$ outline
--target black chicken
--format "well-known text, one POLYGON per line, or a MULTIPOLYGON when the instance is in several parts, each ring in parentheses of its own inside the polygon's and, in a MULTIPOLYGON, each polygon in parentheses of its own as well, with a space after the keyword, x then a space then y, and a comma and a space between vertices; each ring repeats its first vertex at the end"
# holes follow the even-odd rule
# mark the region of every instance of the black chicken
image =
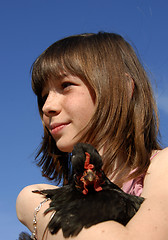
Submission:
POLYGON ((51 199, 50 207, 45 212, 45 214, 51 211, 55 212, 48 225, 51 234, 57 233, 59 229, 62 229, 64 237, 76 236, 81 231, 83 227, 88 228, 93 225, 105 221, 114 220, 124 225, 132 218, 139 208, 144 199, 144 198, 131 195, 125 193, 116 185, 107 178, 102 170, 102 160, 97 150, 88 144, 78 143, 74 148, 72 152, 71 163, 72 161, 72 179, 70 183, 58 189, 51 189, 40 191, 34 191, 42 194, 51 199))

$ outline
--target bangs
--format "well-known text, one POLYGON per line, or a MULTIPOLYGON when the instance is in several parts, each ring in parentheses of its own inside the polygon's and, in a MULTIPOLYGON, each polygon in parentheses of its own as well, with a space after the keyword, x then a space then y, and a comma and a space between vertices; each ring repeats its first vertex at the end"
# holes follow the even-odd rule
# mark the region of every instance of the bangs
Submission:
POLYGON ((87 60, 85 48, 83 45, 81 37, 75 36, 72 38, 66 38, 56 42, 44 51, 36 60, 33 64, 32 67, 32 88, 35 94, 39 97, 41 96, 41 93, 44 87, 48 82, 48 81, 52 79, 56 79, 58 80, 63 78, 69 74, 74 75, 79 77, 83 80, 86 80, 86 78, 82 68, 86 68, 85 67, 87 60))
POLYGON ((46 52, 44 52, 34 63, 32 69, 32 88, 37 97, 40 97, 42 92, 44 88, 51 79, 55 79, 60 80, 67 75, 68 70, 67 69, 65 66, 67 65, 64 61, 62 56, 52 54, 50 55, 46 52))

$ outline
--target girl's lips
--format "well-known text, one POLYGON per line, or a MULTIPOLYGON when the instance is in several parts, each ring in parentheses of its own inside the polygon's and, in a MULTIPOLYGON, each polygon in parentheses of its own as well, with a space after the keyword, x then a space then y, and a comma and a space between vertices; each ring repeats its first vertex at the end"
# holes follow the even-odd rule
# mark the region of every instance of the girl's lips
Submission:
POLYGON ((51 125, 50 130, 51 128, 51 134, 54 135, 56 134, 66 126, 69 124, 67 123, 61 123, 59 124, 55 124, 51 125))

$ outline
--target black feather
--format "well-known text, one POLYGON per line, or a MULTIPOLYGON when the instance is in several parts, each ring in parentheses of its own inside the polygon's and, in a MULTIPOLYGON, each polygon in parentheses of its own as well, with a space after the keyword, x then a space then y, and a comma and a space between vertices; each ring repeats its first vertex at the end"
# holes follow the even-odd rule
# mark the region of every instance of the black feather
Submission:
POLYGON ((35 191, 42 194, 51 199, 50 207, 44 213, 54 210, 54 214, 48 225, 51 234, 57 233, 59 229, 62 229, 64 237, 76 236, 81 231, 83 227, 88 228, 93 225, 105 221, 114 220, 124 225, 126 225, 138 210, 141 204, 144 200, 144 198, 131 195, 125 193, 116 185, 107 178, 102 170, 102 160, 98 152, 89 144, 80 143, 74 146, 72 153, 72 179, 70 183, 60 188, 40 191, 35 191), (93 181, 89 182, 88 177, 90 173, 96 176, 93 181), (86 155, 90 154, 89 160, 86 160, 86 155))
POLYGON ((31 238, 30 234, 29 234, 25 232, 21 232, 19 235, 19 239, 17 240, 31 240, 31 238))

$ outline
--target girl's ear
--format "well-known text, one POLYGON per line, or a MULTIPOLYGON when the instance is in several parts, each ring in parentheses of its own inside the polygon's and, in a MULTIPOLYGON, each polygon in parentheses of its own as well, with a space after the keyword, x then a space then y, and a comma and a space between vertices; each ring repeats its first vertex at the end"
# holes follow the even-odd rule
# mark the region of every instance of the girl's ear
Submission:
POLYGON ((126 76, 128 81, 127 80, 128 84, 128 90, 130 99, 130 101, 133 96, 135 85, 133 78, 129 75, 131 74, 125 73, 126 76))

